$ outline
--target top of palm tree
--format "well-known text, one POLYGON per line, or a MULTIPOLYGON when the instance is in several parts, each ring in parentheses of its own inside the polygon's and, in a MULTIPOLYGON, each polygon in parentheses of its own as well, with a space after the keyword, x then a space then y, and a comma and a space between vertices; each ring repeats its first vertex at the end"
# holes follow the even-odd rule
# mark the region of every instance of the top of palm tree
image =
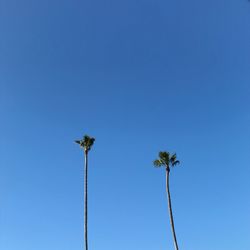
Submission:
POLYGON ((165 166, 168 171, 170 170, 170 166, 173 167, 179 164, 180 163, 178 159, 177 161, 177 157, 176 153, 172 154, 172 156, 169 152, 165 151, 161 152, 163 151, 159 152, 159 158, 155 160, 154 161, 153 163, 155 167, 158 167, 165 166))
POLYGON ((83 148, 87 153, 90 149, 91 151, 91 148, 93 145, 95 141, 95 138, 91 137, 87 135, 84 135, 83 139, 79 140, 75 140, 75 143, 79 144, 81 148, 83 148))

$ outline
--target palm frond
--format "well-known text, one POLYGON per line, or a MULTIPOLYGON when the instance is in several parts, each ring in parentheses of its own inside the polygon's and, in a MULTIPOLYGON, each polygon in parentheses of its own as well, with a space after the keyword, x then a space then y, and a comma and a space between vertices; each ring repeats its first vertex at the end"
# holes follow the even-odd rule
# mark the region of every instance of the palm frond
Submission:
POLYGON ((157 167, 161 167, 163 164, 161 160, 157 159, 153 161, 154 166, 157 167))
POLYGON ((171 154, 170 161, 171 162, 177 161, 176 160, 177 156, 175 152, 172 156, 171 154))
POLYGON ((94 144, 95 140, 95 138, 90 138, 89 141, 89 146, 92 146, 94 144))
POLYGON ((90 136, 86 135, 84 135, 83 138, 84 141, 86 142, 90 140, 92 138, 90 136))
POLYGON ((172 165, 173 166, 179 165, 181 163, 179 162, 181 161, 177 160, 173 162, 172 165))
POLYGON ((177 156, 175 152, 170 158, 170 163, 172 167, 176 166, 176 165, 180 164, 179 160, 177 160, 177 156))

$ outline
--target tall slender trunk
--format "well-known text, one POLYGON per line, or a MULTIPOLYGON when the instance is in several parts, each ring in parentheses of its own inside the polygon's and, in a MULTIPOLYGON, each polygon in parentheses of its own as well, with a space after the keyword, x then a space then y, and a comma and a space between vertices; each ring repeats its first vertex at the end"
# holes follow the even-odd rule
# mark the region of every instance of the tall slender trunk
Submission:
POLYGON ((174 240, 175 250, 178 250, 178 247, 176 235, 175 231, 174 222, 172 211, 171 200, 169 185, 169 176, 170 170, 168 169, 166 169, 166 189, 168 197, 168 205, 170 217, 170 221, 173 235, 174 240))
POLYGON ((85 246, 85 250, 88 250, 88 153, 86 150, 84 153, 85 158, 84 171, 84 205, 84 234, 85 246))

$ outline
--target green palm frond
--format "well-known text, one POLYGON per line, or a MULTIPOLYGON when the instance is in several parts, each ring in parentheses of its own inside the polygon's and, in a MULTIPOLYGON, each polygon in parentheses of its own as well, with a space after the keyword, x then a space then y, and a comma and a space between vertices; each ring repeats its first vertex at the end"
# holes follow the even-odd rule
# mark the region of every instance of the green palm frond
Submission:
POLYGON ((154 166, 157 167, 162 167, 160 166, 164 165, 161 160, 157 159, 153 161, 154 166))
POLYGON ((89 151, 93 145, 95 141, 95 138, 92 138, 90 136, 86 142, 86 147, 88 152, 89 151))
POLYGON ((176 166, 176 165, 180 164, 179 160, 177 160, 177 156, 175 152, 171 157, 170 159, 170 163, 172 167, 176 166))
POLYGON ((179 162, 181 161, 177 160, 173 162, 172 165, 173 166, 179 165, 181 163, 179 162))
POLYGON ((177 156, 175 152, 172 156, 171 154, 170 161, 171 162, 177 161, 176 160, 177 156))
POLYGON ((87 135, 84 135, 83 138, 84 141, 87 142, 91 139, 91 137, 87 135))

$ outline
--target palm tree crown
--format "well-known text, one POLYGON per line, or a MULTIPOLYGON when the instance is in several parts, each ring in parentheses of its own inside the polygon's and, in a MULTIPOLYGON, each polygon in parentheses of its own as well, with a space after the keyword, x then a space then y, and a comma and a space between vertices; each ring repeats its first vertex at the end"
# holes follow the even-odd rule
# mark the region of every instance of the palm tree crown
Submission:
POLYGON ((170 171, 170 166, 173 167, 180 163, 177 159, 177 157, 176 153, 172 154, 172 156, 169 152, 165 151, 162 151, 164 152, 159 152, 159 158, 157 159, 153 162, 155 167, 159 167, 164 166, 166 167, 166 170, 170 171))
POLYGON ((75 142, 80 145, 80 147, 84 149, 87 152, 91 150, 91 148, 93 145, 95 141, 95 138, 93 138, 87 135, 85 135, 82 140, 76 140, 75 142))

